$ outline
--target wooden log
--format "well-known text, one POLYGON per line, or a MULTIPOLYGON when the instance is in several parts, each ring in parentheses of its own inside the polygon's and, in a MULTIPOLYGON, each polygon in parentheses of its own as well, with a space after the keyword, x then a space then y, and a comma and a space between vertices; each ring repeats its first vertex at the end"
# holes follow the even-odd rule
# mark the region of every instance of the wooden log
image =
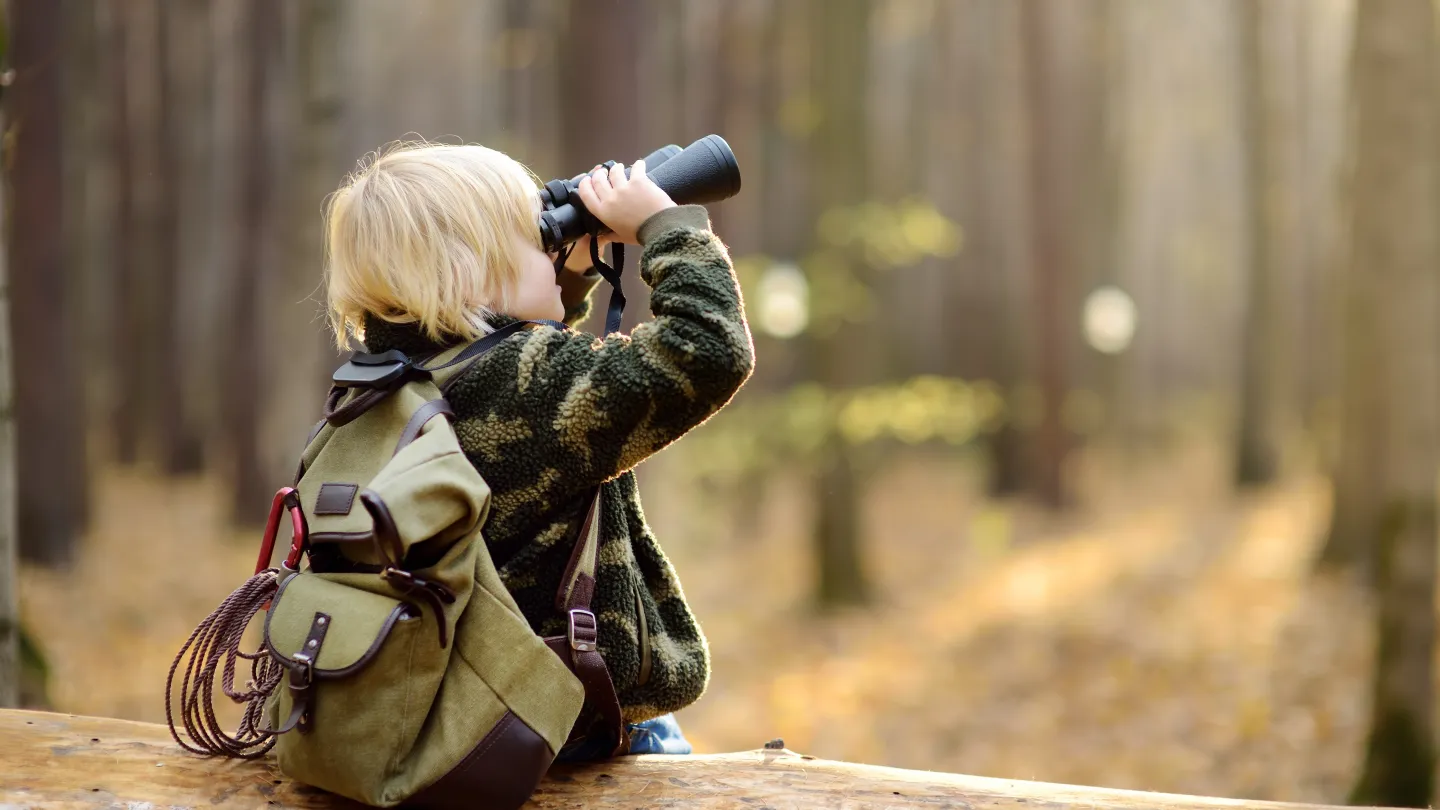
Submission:
MULTIPOLYGON (((1211 810, 1340 810, 1311 805, 1184 796, 946 774, 820 760, 783 749, 764 749, 741 753, 687 756, 636 756, 581 766, 555 766, 527 806, 538 809, 626 807, 949 807, 989 810, 1084 808, 1091 810, 1211 810)), ((192 756, 182 751, 161 725, 59 714, 0 710, 0 808, 104 807, 349 808, 360 806, 281 777, 271 760, 243 761, 192 756)))

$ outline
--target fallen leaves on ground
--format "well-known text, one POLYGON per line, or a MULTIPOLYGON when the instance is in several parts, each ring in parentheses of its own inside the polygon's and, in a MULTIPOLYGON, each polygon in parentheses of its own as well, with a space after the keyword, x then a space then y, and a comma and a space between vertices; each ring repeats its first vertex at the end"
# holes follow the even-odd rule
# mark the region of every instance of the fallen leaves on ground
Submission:
MULTIPOLYGON (((1328 513, 1327 486, 1318 479, 1297 480, 1241 499, 1226 492, 1219 456, 1201 449, 1162 459, 1121 464, 1112 459, 1076 469, 1084 494, 1079 510, 1057 519, 1017 503, 986 500, 968 458, 918 453, 888 465, 872 482, 865 508, 868 560, 877 596, 872 608, 819 616, 809 607, 808 503, 803 476, 779 475, 746 503, 698 487, 676 469, 684 455, 662 456, 641 477, 648 512, 708 633, 716 670, 707 696, 679 716, 698 751, 749 749, 778 736, 792 749, 827 758, 992 776, 1223 796, 1329 802, 1342 800, 1358 765, 1366 724, 1370 650, 1369 605, 1353 583, 1309 574, 1328 513)), ((162 481, 137 472, 107 471, 97 481, 96 523, 71 571, 22 571, 23 618, 49 657, 53 706, 61 711, 164 722, 163 683, 170 662, 191 628, 251 571, 258 537, 223 528, 224 494, 214 480, 162 481)))

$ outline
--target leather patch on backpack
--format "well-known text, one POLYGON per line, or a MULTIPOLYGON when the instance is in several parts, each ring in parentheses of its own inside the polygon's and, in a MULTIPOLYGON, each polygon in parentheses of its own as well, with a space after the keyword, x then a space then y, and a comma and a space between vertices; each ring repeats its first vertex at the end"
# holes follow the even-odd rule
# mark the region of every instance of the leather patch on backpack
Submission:
POLYGON ((323 483, 320 488, 314 511, 314 515, 346 515, 350 513, 355 497, 358 491, 358 485, 337 483, 323 483))

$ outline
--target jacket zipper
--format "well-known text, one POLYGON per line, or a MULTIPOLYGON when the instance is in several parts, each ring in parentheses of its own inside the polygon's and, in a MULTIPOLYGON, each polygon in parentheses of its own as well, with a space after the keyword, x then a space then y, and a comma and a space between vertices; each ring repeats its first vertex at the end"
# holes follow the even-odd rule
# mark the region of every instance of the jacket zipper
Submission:
POLYGON ((646 615, 638 584, 634 589, 634 595, 637 613, 637 633, 640 656, 640 667, 637 685, 643 685, 647 683, 650 677, 652 667, 646 615))

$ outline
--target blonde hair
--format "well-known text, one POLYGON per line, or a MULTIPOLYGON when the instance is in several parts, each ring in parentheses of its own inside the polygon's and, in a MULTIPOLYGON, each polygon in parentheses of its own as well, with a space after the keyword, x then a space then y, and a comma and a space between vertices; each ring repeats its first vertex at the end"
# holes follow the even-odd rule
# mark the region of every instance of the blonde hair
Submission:
POLYGON ((537 219, 539 179, 520 163, 501 152, 478 145, 448 145, 423 142, 396 143, 366 157, 326 202, 326 259, 324 272, 329 320, 341 350, 364 338, 364 318, 367 313, 390 322, 418 322, 427 337, 439 341, 450 335, 470 340, 492 331, 484 317, 506 306, 520 276, 520 259, 516 234, 540 247, 537 219))

